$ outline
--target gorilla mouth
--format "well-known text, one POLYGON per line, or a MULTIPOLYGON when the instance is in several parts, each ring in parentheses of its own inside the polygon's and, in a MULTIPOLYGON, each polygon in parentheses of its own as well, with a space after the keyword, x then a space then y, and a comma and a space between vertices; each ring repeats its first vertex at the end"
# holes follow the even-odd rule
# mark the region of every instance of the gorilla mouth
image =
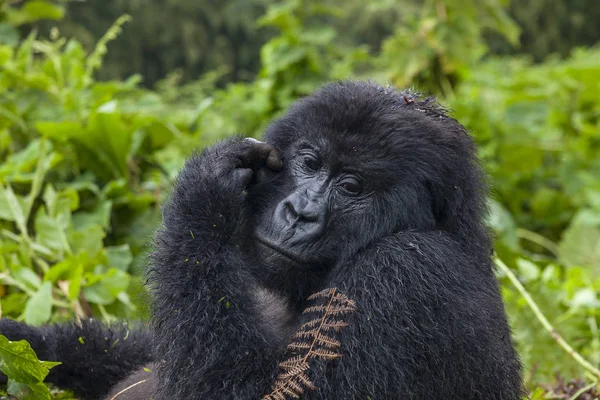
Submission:
POLYGON ((288 259, 294 263, 300 266, 306 265, 306 263, 300 260, 297 256, 282 248, 276 244, 269 240, 258 236, 255 237, 258 243, 267 248, 288 259))

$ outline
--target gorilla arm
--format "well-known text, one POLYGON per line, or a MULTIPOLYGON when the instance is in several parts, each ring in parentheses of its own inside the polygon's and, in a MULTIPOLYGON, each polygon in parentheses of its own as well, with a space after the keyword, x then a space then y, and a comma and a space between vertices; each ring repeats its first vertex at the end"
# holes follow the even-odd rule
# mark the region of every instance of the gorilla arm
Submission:
POLYGON ((157 235, 149 278, 150 287, 154 298, 153 318, 157 352, 163 358, 157 362, 157 399, 254 399, 267 392, 277 368, 277 358, 281 350, 266 327, 257 306, 257 283, 250 272, 250 268, 240 250, 246 232, 243 209, 245 205, 245 189, 255 172, 263 166, 276 170, 281 168, 281 161, 275 148, 264 143, 235 139, 222 142, 191 158, 179 176, 177 185, 171 199, 163 211, 164 227, 157 235))
POLYGON ((211 398, 218 393, 220 398, 256 398, 267 389, 271 382, 267 377, 257 378, 276 368, 277 362, 271 359, 275 344, 282 348, 281 340, 273 340, 287 324, 286 304, 256 283, 239 251, 240 235, 243 230, 243 210, 245 199, 245 188, 257 170, 264 166, 274 170, 282 168, 278 152, 272 146, 255 141, 231 139, 220 143, 188 161, 171 200, 164 210, 165 226, 156 239, 153 268, 149 276, 155 299, 155 333, 145 329, 130 329, 120 324, 108 326, 93 320, 35 328, 7 319, 0 320, 0 332, 12 340, 27 340, 42 360, 59 361, 63 363, 52 369, 46 380, 64 388, 73 389, 84 398, 101 398, 110 391, 114 395, 149 374, 140 368, 153 361, 156 353, 162 357, 151 366, 148 382, 121 393, 118 398, 132 398, 159 388, 161 398, 211 398), (114 386, 129 375, 129 379, 114 386), (154 351, 155 341, 159 352, 154 351))

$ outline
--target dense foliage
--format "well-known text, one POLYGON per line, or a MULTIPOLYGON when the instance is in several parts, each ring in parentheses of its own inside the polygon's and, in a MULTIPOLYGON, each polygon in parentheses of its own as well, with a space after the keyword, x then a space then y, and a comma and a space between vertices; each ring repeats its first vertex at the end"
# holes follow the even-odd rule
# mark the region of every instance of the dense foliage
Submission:
MULTIPOLYGON (((497 254, 516 274, 560 334, 593 365, 600 365, 600 80, 600 48, 575 49, 564 60, 553 56, 536 65, 527 56, 499 57, 490 53, 490 35, 517 46, 520 30, 500 1, 450 0, 406 7, 401 15, 390 13, 392 2, 374 2, 364 14, 377 20, 395 18, 383 30, 358 43, 342 32, 349 11, 315 0, 290 0, 269 5, 255 24, 252 16, 242 19, 248 30, 267 29, 271 38, 252 36, 262 44, 257 62, 258 76, 219 86, 226 62, 213 58, 201 65, 212 68, 198 79, 179 86, 181 74, 171 73, 151 90, 142 87, 138 75, 116 81, 97 81, 110 40, 119 43, 121 26, 131 18, 124 16, 87 52, 80 41, 50 29, 47 40, 33 31, 20 39, 27 25, 39 20, 63 19, 65 9, 63 4, 39 0, 30 0, 16 6, 0 1, 0 306, 2 315, 35 324, 92 316, 106 320, 145 318, 141 273, 151 234, 160 220, 160 206, 189 151, 235 132, 258 136, 267 122, 295 99, 329 80, 349 77, 368 78, 437 93, 475 137, 493 185, 490 224, 497 235, 497 254)), ((556 372, 568 378, 585 376, 592 385, 599 377, 590 375, 544 331, 522 296, 500 272, 514 333, 526 368, 526 383, 534 398, 545 396, 539 385, 552 382, 556 372)), ((52 365, 32 365, 29 346, 5 342, 0 336, 0 367, 13 378, 7 390, 46 399, 48 395, 39 384, 52 365)), ((133 25, 149 28, 155 19, 134 13, 133 25)), ((231 38, 238 50, 244 47, 243 35, 231 38)), ((239 19, 242 13, 235 8, 231 13, 239 19)), ((166 73, 178 64, 162 66, 166 73)))

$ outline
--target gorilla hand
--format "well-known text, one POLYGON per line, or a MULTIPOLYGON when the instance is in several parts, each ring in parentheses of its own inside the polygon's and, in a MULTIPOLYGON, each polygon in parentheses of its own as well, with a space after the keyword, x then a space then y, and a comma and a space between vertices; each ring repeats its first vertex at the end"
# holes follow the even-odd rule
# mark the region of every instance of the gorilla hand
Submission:
POLYGON ((164 211, 164 221, 167 228, 172 226, 188 234, 204 231, 214 239, 219 240, 217 237, 229 236, 242 225, 244 207, 248 205, 246 199, 246 189, 259 172, 281 170, 283 165, 281 154, 277 148, 269 144, 253 139, 241 139, 238 137, 222 141, 206 149, 189 159, 180 174, 172 197, 164 211))
POLYGON ((265 167, 276 172, 281 170, 283 165, 280 151, 275 147, 267 143, 251 138, 247 138, 243 140, 231 140, 222 142, 209 149, 203 153, 203 164, 212 170, 212 174, 206 175, 217 175, 220 183, 231 185, 232 184, 238 188, 245 188, 251 183, 255 174, 261 169, 265 167))

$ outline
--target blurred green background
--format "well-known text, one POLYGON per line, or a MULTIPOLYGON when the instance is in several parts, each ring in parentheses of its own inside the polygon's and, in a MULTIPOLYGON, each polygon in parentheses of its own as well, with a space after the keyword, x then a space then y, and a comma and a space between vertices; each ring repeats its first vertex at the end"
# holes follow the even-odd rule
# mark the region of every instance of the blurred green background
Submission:
MULTIPOLYGON (((142 273, 152 233, 160 220, 160 207, 186 157, 194 149, 237 132, 258 137, 268 122, 297 98, 334 79, 361 78, 434 93, 474 135, 493 186, 490 225, 495 232, 497 256, 512 269, 555 328, 591 365, 600 366, 600 46, 600 8, 597 0, 374 0, 370 1, 260 0, 92 0, 82 1, 0 0, 0 314, 35 325, 90 316, 106 320, 146 318, 142 273)), ((524 368, 526 385, 532 399, 592 399, 598 376, 589 373, 551 338, 503 272, 498 273, 524 368), (586 386, 591 397, 578 397, 577 390, 586 386)), ((20 389, 47 398, 46 390, 26 385, 20 389)))

